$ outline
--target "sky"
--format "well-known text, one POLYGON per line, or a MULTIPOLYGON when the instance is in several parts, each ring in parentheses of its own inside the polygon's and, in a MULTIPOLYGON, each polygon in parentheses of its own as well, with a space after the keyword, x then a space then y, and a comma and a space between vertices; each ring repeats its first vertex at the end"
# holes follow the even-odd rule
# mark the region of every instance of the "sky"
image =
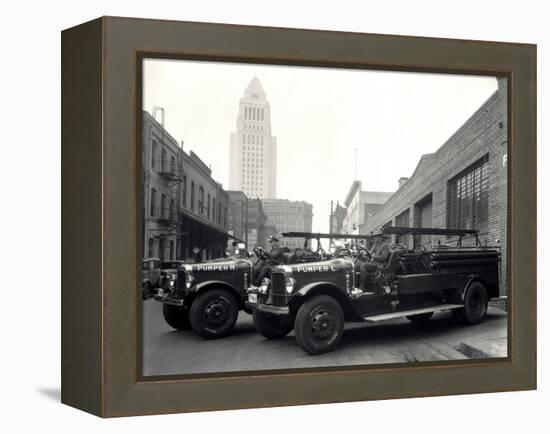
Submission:
POLYGON ((391 192, 397 190, 399 178, 411 176, 421 156, 435 151, 498 89, 495 77, 284 66, 216 62, 146 59, 143 65, 143 109, 151 113, 156 106, 165 108, 165 129, 182 144, 186 153, 193 149, 212 170, 212 177, 228 188, 230 133, 235 131, 240 99, 250 81, 257 76, 262 84, 271 108, 272 135, 277 137, 278 151, 277 197, 293 200, 304 200, 313 204, 313 231, 328 232, 330 201, 342 203, 354 179, 362 180, 362 190, 391 192))

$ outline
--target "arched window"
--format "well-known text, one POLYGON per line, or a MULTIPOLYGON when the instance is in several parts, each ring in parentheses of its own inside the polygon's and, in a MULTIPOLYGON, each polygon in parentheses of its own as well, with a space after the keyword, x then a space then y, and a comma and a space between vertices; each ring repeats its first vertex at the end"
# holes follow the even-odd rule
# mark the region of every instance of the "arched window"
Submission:
POLYGON ((211 197, 209 193, 207 196, 207 218, 210 218, 210 213, 211 197))
POLYGON ((154 217, 155 216, 156 198, 156 191, 153 187, 151 190, 150 201, 150 216, 154 217))

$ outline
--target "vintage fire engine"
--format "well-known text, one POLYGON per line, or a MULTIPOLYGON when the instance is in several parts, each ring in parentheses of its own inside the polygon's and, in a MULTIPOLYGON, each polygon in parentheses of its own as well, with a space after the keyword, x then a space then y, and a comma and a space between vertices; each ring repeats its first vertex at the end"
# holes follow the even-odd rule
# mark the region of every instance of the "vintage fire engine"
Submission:
MULTIPOLYGON (((451 310, 455 318, 463 323, 474 324, 481 322, 485 318, 489 300, 499 296, 499 271, 500 247, 482 246, 479 241, 477 230, 453 230, 428 228, 385 227, 379 235, 387 235, 395 238, 394 243, 389 246, 390 253, 386 263, 367 276, 365 289, 360 291, 358 283, 360 273, 356 258, 352 255, 341 255, 328 260, 308 263, 283 265, 273 269, 269 281, 264 282, 260 288, 250 288, 247 305, 252 309, 255 327, 266 338, 281 338, 293 329, 299 345, 310 354, 318 354, 333 350, 340 341, 346 321, 365 322, 376 322, 401 317, 405 317, 415 323, 428 321, 435 312, 451 310), (454 246, 438 243, 427 248, 417 242, 412 250, 399 242, 404 235, 418 239, 422 236, 443 236, 446 240, 455 237, 454 246), (469 247, 463 246, 462 242, 465 236, 475 240, 475 244, 469 247)), ((318 238, 334 238, 335 234, 317 234, 318 238)), ((300 233, 291 233, 286 236, 300 236, 300 233)))

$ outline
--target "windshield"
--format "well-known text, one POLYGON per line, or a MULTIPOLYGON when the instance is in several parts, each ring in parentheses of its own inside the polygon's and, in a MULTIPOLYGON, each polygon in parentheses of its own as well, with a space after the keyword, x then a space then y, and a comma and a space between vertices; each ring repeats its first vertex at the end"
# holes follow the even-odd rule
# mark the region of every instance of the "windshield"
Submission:
POLYGON ((161 267, 163 269, 176 269, 179 267, 180 263, 181 262, 175 261, 164 261, 166 262, 162 262, 161 267))

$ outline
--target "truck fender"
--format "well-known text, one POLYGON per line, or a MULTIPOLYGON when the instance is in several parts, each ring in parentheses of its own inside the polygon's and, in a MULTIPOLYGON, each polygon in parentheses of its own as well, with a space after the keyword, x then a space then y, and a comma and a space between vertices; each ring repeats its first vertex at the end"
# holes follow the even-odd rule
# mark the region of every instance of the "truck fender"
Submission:
POLYGON ((475 275, 468 275, 468 280, 464 287, 460 292, 460 302, 464 304, 465 294, 470 285, 474 282, 478 281, 485 286, 485 282, 477 276, 475 275))
POLYGON ((347 319, 356 320, 361 320, 362 318, 353 306, 346 292, 332 282, 324 281, 317 282, 313 282, 306 285, 293 294, 290 307, 291 311, 296 312, 301 304, 307 299, 312 296, 322 294, 331 296, 339 302, 343 309, 347 319))
POLYGON ((213 280, 211 281, 207 281, 198 283, 192 286, 187 292, 198 294, 197 295, 207 290, 212 287, 226 289, 232 293, 241 308, 244 303, 242 297, 237 289, 231 285, 226 282, 217 280, 213 280))

